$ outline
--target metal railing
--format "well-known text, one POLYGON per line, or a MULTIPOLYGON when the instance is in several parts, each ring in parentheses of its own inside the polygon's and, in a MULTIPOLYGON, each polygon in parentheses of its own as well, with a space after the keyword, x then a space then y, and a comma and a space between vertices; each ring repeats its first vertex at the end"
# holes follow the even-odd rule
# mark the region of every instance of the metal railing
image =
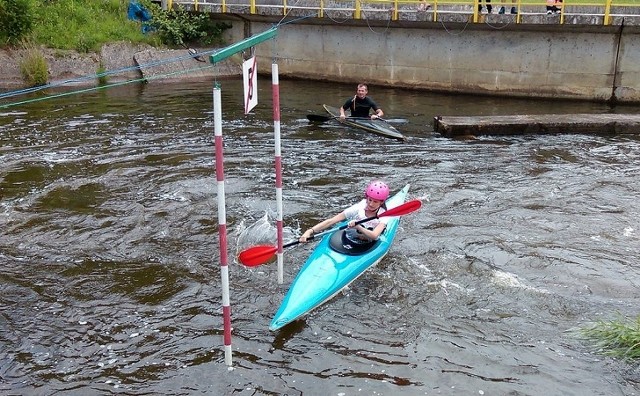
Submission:
POLYGON ((445 21, 482 23, 487 22, 558 24, 618 25, 623 24, 640 25, 640 0, 605 0, 586 3, 570 0, 562 2, 558 0, 543 1, 511 0, 493 0, 490 4, 494 12, 486 16, 480 9, 486 10, 485 0, 462 1, 452 0, 214 0, 162 0, 162 7, 167 8, 182 6, 188 9, 201 12, 302 17, 381 20, 445 21), (559 13, 547 14, 547 6, 555 5, 559 9, 559 13), (507 12, 501 15, 496 12, 503 6, 507 12), (515 7, 517 13, 510 14, 511 7, 515 7))

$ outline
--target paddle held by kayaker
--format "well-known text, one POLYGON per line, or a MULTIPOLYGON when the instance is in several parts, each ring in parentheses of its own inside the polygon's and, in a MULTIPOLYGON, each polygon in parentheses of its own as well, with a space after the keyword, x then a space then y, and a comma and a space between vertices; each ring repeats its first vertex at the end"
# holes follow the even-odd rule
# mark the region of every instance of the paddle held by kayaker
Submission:
POLYGON ((309 238, 334 225, 349 219, 346 237, 352 242, 358 244, 369 243, 376 240, 385 229, 390 217, 375 218, 359 225, 355 223, 359 220, 379 216, 386 210, 385 201, 389 196, 390 190, 388 186, 383 181, 375 180, 368 184, 365 190, 365 198, 359 202, 351 206, 340 213, 317 224, 305 231, 299 239, 300 242, 307 242, 309 238))
POLYGON ((357 87, 356 95, 348 99, 340 109, 340 119, 345 119, 346 115, 345 111, 350 109, 350 116, 357 118, 369 118, 374 119, 381 118, 385 115, 382 110, 371 97, 367 96, 368 92, 368 88, 366 84, 361 83, 357 87), (371 110, 375 113, 370 115, 371 110))

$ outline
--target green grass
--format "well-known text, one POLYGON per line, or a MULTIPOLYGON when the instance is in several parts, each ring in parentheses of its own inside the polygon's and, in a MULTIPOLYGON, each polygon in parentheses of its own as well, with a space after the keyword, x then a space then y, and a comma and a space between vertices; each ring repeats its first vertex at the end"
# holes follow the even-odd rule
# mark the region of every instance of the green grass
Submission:
POLYGON ((51 48, 68 50, 73 49, 83 52, 98 51, 102 44, 117 41, 128 41, 136 43, 147 43, 153 45, 158 45, 158 39, 153 35, 142 35, 140 23, 128 20, 127 11, 129 0, 43 0, 34 2, 35 21, 33 31, 28 38, 29 41, 51 48))
POLYGON ((634 321, 622 318, 608 321, 600 321, 588 327, 577 330, 577 334, 582 337, 591 341, 598 350, 598 352, 604 355, 611 356, 627 360, 636 360, 640 359, 640 316, 634 321))

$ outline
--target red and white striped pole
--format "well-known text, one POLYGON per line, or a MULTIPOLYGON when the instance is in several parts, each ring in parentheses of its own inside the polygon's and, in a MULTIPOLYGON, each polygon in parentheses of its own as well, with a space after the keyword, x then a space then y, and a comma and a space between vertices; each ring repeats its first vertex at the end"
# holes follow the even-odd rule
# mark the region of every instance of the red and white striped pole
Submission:
POLYGON ((215 154, 218 208, 219 240, 222 292, 224 335, 225 362, 228 366, 232 366, 231 331, 231 315, 229 285, 229 277, 227 247, 226 210, 224 180, 223 153, 222 121, 221 100, 221 91, 219 87, 215 86, 213 92, 214 123, 215 141, 215 154))
POLYGON ((282 168, 281 151, 280 128, 280 112, 279 89, 279 85, 278 64, 272 63, 272 95, 273 107, 274 129, 275 160, 276 182, 277 224, 277 243, 278 247, 277 254, 278 283, 283 284, 283 208, 282 185, 282 168))

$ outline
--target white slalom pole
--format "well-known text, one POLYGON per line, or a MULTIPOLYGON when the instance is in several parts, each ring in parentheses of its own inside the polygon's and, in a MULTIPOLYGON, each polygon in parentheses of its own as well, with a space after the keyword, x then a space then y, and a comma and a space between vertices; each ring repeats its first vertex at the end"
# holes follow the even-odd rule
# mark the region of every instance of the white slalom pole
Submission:
POLYGON ((278 248, 277 253, 278 283, 283 284, 283 210, 282 187, 282 164, 281 155, 280 124, 280 110, 279 87, 278 64, 272 63, 272 93, 273 107, 274 129, 275 161, 276 183, 277 222, 277 242, 278 248))
POLYGON ((221 91, 219 87, 215 86, 213 92, 214 121, 215 143, 215 155, 218 207, 219 241, 222 293, 224 336, 225 363, 230 367, 232 364, 231 331, 231 313, 230 304, 229 281, 227 246, 226 213, 224 178, 223 155, 222 120, 221 101, 221 91))

